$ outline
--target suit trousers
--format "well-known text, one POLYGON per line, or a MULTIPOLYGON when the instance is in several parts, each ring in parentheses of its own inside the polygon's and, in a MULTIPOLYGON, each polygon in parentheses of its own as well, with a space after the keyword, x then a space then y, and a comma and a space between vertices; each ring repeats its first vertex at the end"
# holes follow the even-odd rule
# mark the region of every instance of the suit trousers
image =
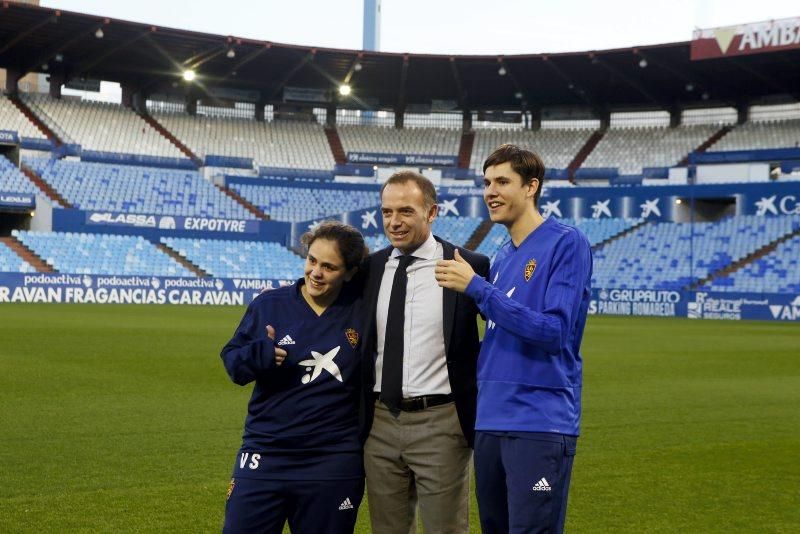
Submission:
POLYGON ((418 503, 424 534, 463 534, 469 532, 469 469, 472 453, 462 432, 454 403, 449 403, 414 412, 402 412, 395 418, 381 401, 376 401, 374 418, 369 437, 365 445, 364 457, 372 532, 376 534, 416 534, 416 509, 418 503))

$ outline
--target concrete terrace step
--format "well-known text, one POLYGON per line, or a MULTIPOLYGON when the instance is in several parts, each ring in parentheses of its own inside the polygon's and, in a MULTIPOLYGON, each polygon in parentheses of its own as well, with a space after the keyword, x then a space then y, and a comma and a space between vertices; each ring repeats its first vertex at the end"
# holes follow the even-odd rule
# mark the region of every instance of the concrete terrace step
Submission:
POLYGON ((21 258, 35 268, 39 272, 49 273, 56 272, 56 270, 15 237, 11 236, 0 238, 0 242, 4 243, 21 258))

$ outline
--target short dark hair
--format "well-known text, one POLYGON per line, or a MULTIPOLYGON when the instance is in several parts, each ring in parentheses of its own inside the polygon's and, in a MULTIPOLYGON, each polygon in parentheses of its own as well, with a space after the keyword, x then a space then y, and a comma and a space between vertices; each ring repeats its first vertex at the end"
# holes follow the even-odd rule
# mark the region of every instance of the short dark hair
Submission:
POLYGON ((410 181, 416 184, 422 192, 426 209, 430 209, 433 205, 437 204, 437 195, 435 187, 429 179, 418 173, 413 171, 400 171, 391 175, 382 186, 380 192, 381 199, 386 187, 391 184, 403 184, 410 181))
POLYGON ((343 258, 346 270, 350 270, 358 266, 366 256, 368 252, 362 234, 354 227, 338 221, 324 221, 318 225, 312 230, 302 235, 301 242, 305 246, 307 250, 316 239, 325 239, 336 243, 340 254, 343 258))
POLYGON ((526 150, 514 144, 503 144, 496 148, 485 161, 483 167, 484 175, 489 167, 498 165, 509 162, 513 170, 522 177, 523 184, 530 185, 534 179, 538 180, 539 184, 534 195, 534 203, 537 207, 539 199, 543 187, 545 167, 541 157, 532 151, 526 150))

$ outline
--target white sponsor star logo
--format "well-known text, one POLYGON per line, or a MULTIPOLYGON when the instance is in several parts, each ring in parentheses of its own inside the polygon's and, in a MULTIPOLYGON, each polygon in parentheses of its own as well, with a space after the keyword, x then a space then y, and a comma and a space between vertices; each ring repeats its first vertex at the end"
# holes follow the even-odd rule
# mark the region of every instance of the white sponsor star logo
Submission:
POLYGON ((757 209, 756 216, 763 216, 769 213, 776 215, 779 213, 775 204, 777 195, 772 196, 767 198, 763 197, 755 203, 757 209))
POLYGON ((657 198, 652 200, 645 200, 643 204, 639 204, 642 209, 641 218, 645 219, 651 215, 651 214, 655 214, 656 216, 661 217, 661 213, 658 207, 658 203, 660 199, 657 198))
POLYGON ((554 215, 559 218, 562 218, 562 213, 559 207, 560 200, 546 202, 542 207, 542 217, 546 218, 552 215, 554 215))
POLYGON ((367 229, 371 226, 378 228, 376 217, 377 210, 373 210, 371 211, 367 211, 361 214, 362 221, 361 228, 363 229, 367 229))
POLYGON ((455 216, 460 216, 456 203, 457 199, 455 198, 450 200, 443 200, 440 204, 440 209, 439 216, 445 216, 452 212, 455 216))
POLYGON ((342 383, 343 381, 340 370, 333 360, 340 350, 340 346, 338 346, 323 354, 315 351, 311 351, 312 359, 300 361, 298 365, 307 366, 305 371, 309 374, 304 374, 301 380, 303 384, 308 384, 317 378, 321 373, 324 368, 327 371, 335 378, 342 383))
POLYGON ((604 215, 607 217, 612 217, 609 206, 610 199, 603 201, 598 201, 590 207, 593 209, 592 219, 599 219, 604 215))

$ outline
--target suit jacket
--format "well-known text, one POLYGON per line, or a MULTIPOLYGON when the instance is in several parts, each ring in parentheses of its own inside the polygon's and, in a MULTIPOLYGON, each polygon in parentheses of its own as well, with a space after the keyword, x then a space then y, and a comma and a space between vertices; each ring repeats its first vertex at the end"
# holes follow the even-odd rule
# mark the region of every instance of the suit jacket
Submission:
MULTIPOLYGON (((442 321, 448 376, 462 430, 469 445, 473 446, 477 395, 476 366, 480 347, 476 318, 480 312, 473 300, 464 294, 445 288, 443 292, 443 316, 442 321)), ((363 368, 362 439, 366 440, 370 430, 374 413, 373 389, 375 382, 375 364, 377 348, 376 312, 379 291, 386 263, 394 247, 390 246, 370 255, 363 264, 365 313, 364 322, 364 357, 363 368)), ((478 275, 487 278, 489 271, 489 257, 459 247, 460 254, 472 267, 478 275)), ((442 246, 444 259, 454 259, 455 245, 433 236, 442 246)))

